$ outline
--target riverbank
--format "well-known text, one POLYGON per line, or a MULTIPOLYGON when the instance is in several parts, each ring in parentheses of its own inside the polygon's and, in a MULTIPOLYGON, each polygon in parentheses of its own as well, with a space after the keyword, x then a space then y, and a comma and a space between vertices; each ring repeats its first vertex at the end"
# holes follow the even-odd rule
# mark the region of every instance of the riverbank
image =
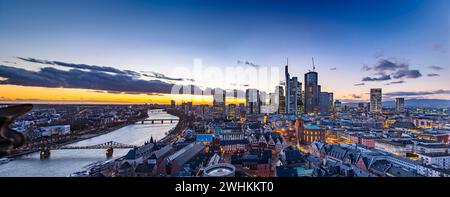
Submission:
MULTIPOLYGON (((84 140, 96 137, 107 134, 114 131, 122 128, 136 123, 137 122, 142 121, 148 118, 148 117, 149 116, 135 119, 131 120, 133 121, 128 121, 121 124, 102 129, 101 130, 90 133, 86 133, 79 135, 74 136, 70 139, 59 143, 53 144, 51 145, 64 146, 70 144, 76 143, 84 140)), ((14 158, 38 152, 37 150, 22 150, 22 151, 8 155, 7 158, 14 158)))
MULTIPOLYGON (((41 160, 38 152, 13 159, 11 162, 4 164, 0 167, 0 177, 20 177, 24 176, 31 177, 65 177, 75 172, 85 170, 84 167, 93 163, 102 161, 114 160, 125 156, 130 149, 115 149, 113 157, 109 158, 105 157, 105 150, 97 149, 63 149, 51 151, 51 156, 47 159, 41 160)), ((101 144, 105 142, 112 141, 132 145, 142 145, 152 137, 158 141, 164 138, 170 130, 175 128, 177 121, 170 124, 142 124, 138 123, 129 125, 100 136, 88 135, 83 137, 88 139, 68 146, 79 146, 101 144)), ((163 111, 156 112, 148 111, 149 119, 172 119, 177 118, 163 111)))
POLYGON ((168 132, 166 136, 159 141, 160 143, 167 144, 171 143, 175 141, 177 137, 177 135, 181 134, 182 132, 183 131, 189 128, 189 121, 188 119, 183 116, 185 115, 180 114, 176 111, 168 110, 166 110, 167 113, 171 115, 175 116, 179 118, 179 120, 177 124, 173 129, 168 132))

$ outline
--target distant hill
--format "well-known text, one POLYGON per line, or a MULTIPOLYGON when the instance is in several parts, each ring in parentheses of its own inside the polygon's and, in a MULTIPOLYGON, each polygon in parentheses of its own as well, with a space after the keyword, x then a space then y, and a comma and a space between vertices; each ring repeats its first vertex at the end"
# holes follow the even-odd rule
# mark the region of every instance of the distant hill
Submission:
MULTIPOLYGON (((440 99, 407 99, 409 100, 405 100, 405 106, 408 107, 450 107, 450 100, 440 99)), ((383 102, 383 107, 394 107, 395 105, 395 101, 387 101, 383 102)))
MULTIPOLYGON (((405 99, 405 106, 408 107, 450 107, 450 100, 442 99, 405 99)), ((381 104, 383 104, 383 107, 395 107, 395 101, 391 100, 389 101, 385 101, 381 104)), ((358 103, 345 103, 349 106, 354 107, 358 105, 358 103)))

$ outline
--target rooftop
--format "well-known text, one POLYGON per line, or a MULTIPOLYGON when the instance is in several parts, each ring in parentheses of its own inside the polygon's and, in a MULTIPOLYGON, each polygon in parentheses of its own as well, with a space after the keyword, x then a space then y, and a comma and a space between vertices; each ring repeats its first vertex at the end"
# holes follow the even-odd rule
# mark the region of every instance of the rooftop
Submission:
POLYGON ((308 124, 304 125, 304 128, 310 130, 321 130, 322 128, 320 126, 311 124, 308 124))

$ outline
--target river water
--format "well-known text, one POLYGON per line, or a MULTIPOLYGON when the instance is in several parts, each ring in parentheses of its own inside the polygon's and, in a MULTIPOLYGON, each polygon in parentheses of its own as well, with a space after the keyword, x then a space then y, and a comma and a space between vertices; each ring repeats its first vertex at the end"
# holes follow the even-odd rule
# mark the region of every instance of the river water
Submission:
MULTIPOLYGON (((104 150, 100 149, 84 150, 52 150, 51 155, 49 159, 41 160, 39 156, 39 152, 37 152, 19 157, 8 163, 0 165, 0 177, 64 177, 74 172, 82 170, 84 166, 97 161, 104 161, 106 158, 104 150)), ((132 145, 142 145, 152 137, 156 140, 163 138, 168 131, 176 126, 177 122, 171 123, 166 123, 162 124, 158 123, 152 124, 147 123, 143 124, 139 123, 126 126, 106 134, 70 144, 70 146, 83 146, 99 144, 106 142, 111 141, 132 145)), ((158 110, 150 110, 148 113, 150 119, 167 118, 178 118, 174 116, 158 110)), ((113 158, 124 156, 129 151, 126 149, 114 149, 114 153, 113 158)))

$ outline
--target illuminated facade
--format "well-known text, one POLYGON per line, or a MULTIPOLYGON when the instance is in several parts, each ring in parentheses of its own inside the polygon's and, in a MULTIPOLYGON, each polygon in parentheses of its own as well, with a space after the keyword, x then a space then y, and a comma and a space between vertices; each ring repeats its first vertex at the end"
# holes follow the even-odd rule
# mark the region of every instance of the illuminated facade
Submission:
POLYGON ((318 73, 313 71, 312 71, 305 74, 305 82, 304 80, 305 86, 305 96, 304 109, 304 113, 309 114, 318 114, 319 102, 319 96, 320 88, 318 84, 318 73))
POLYGON ((317 140, 325 141, 325 130, 322 128, 316 125, 308 124, 304 125, 300 125, 300 127, 303 129, 299 129, 299 131, 298 135, 300 144, 304 144, 308 145, 317 140))
POLYGON ((319 109, 321 115, 329 115, 333 110, 333 93, 329 92, 320 92, 320 96, 319 109))
POLYGON ((215 111, 218 115, 225 115, 226 99, 226 90, 216 89, 214 94, 213 97, 213 107, 215 111))
POLYGON ((378 113, 382 111, 382 89, 380 88, 374 88, 370 89, 370 112, 376 112, 378 113))
POLYGON ((255 89, 247 89, 246 92, 246 97, 247 113, 252 114, 259 114, 261 111, 261 102, 259 90, 255 89))
POLYGON ((404 112, 405 102, 404 98, 396 98, 396 112, 399 113, 404 112))

